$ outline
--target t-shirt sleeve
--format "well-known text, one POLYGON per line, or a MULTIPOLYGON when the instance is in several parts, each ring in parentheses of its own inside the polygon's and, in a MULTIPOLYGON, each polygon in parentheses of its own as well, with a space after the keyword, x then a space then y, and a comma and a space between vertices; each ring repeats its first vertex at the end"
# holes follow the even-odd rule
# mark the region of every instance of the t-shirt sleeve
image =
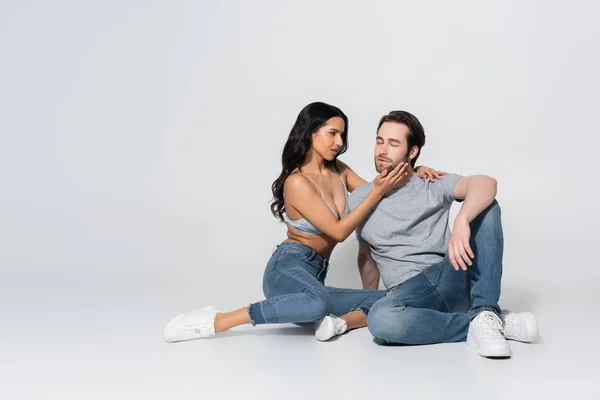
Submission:
POLYGON ((443 175, 441 179, 436 181, 429 186, 445 203, 451 203, 457 200, 456 199, 454 193, 454 189, 459 180, 463 178, 463 176, 457 174, 447 173, 449 174, 443 175))
POLYGON ((351 193, 349 195, 347 199, 348 205, 349 210, 351 211, 358 206, 362 200, 367 196, 369 183, 366 184, 361 186, 357 188, 351 193))

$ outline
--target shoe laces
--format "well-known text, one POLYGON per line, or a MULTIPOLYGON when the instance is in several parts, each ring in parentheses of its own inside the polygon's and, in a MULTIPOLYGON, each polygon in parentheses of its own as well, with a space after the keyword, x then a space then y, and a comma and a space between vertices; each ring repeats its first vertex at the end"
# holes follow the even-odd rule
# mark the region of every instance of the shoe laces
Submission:
POLYGON ((504 321, 503 331, 505 335, 512 336, 516 336, 518 331, 518 328, 519 324, 517 319, 515 318, 505 318, 504 321))
POLYGON ((502 321, 495 313, 491 312, 485 312, 479 319, 479 325, 486 334, 490 336, 499 336, 497 337, 503 336, 504 332, 502 325, 502 321))
POLYGON ((188 338, 193 338, 197 337, 206 336, 210 334, 210 329, 213 324, 207 321, 196 322, 198 323, 187 324, 185 330, 188 338))

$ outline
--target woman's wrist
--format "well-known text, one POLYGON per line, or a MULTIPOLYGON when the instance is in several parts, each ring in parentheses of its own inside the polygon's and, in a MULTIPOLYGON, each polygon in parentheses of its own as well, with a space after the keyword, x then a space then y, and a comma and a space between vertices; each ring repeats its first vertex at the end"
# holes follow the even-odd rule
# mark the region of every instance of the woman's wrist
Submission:
POLYGON ((370 193, 377 201, 381 200, 383 197, 383 193, 378 188, 374 187, 373 187, 370 193))

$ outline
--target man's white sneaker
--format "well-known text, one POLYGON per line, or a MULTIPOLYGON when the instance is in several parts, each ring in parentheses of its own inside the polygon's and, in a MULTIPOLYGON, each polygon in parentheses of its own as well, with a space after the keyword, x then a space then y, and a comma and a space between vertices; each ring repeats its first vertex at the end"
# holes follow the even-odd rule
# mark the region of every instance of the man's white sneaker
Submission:
POLYGON ((523 342, 533 342, 538 336, 538 325, 535 316, 530 312, 526 312, 516 313, 509 310, 502 310, 501 317, 504 324, 503 330, 505 334, 505 339, 523 342))
POLYGON ((476 349, 481 356, 488 357, 511 357, 511 352, 510 345, 506 340, 502 331, 502 321, 496 314, 488 310, 484 310, 477 315, 470 323, 467 338, 467 344, 476 349))
POLYGON ((347 326, 346 321, 333 315, 326 316, 326 317, 320 321, 315 323, 316 330, 315 331, 315 338, 320 341, 326 341, 330 339, 335 336, 343 334, 347 330, 347 326))
POLYGON ((212 307, 206 307, 198 311, 178 315, 171 320, 167 325, 164 331, 164 337, 165 341, 170 343, 174 342, 190 340, 201 338, 211 337, 215 335, 214 326, 215 317, 218 311, 212 307))

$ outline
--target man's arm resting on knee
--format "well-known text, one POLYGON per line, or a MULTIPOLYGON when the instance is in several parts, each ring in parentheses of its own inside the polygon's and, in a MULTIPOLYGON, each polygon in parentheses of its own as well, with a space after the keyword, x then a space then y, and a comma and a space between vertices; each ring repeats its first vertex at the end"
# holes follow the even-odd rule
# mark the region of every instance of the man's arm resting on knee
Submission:
POLYGON ((363 241, 359 241, 358 262, 358 267, 364 290, 377 290, 379 286, 380 274, 375 261, 372 257, 370 248, 368 243, 363 241))
POLYGON ((456 183, 454 190, 454 195, 457 200, 464 200, 463 204, 456 218, 469 223, 490 205, 495 199, 497 192, 497 181, 492 177, 481 175, 475 175, 462 178, 456 183))
POLYGON ((471 260, 475 257, 470 245, 470 237, 471 233, 469 224, 494 201, 497 191, 497 183, 495 179, 485 176, 472 176, 462 178, 457 182, 454 188, 453 193, 456 200, 465 200, 454 222, 452 233, 448 246, 448 256, 451 263, 455 270, 461 269, 466 271, 468 266, 473 265, 471 260))

